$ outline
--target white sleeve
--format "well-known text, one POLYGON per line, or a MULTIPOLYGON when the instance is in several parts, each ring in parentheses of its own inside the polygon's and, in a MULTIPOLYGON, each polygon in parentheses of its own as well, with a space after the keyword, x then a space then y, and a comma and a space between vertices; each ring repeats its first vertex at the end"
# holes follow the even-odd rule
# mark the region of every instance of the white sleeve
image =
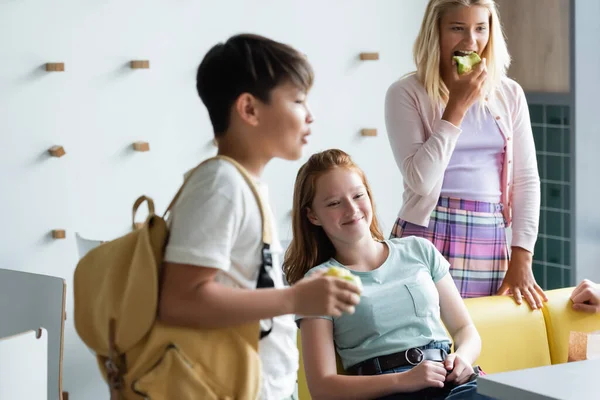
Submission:
POLYGON ((235 242, 241 221, 241 216, 235 200, 220 190, 215 190, 200 184, 186 190, 172 211, 172 222, 170 228, 170 235, 165 254, 165 261, 184 264, 188 264, 219 269, 225 271, 229 271, 231 264, 231 254, 232 246, 235 242))
POLYGON ((512 209, 512 247, 518 246, 533 253, 538 232, 539 224, 539 213, 541 202, 540 178, 537 163, 536 153, 528 107, 523 89, 515 81, 516 89, 516 104, 513 114, 513 133, 514 137, 513 144, 513 184, 512 199, 509 199, 509 205, 512 209))

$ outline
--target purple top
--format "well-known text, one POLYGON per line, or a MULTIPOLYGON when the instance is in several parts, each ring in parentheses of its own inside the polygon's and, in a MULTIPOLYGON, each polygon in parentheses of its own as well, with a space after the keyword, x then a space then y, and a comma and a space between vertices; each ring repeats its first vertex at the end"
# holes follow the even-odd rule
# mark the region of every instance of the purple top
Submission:
POLYGON ((488 110, 480 111, 479 105, 475 104, 467 112, 460 127, 462 131, 445 172, 440 196, 494 203, 499 203, 501 199, 501 175, 505 150, 505 140, 496 122, 488 110))

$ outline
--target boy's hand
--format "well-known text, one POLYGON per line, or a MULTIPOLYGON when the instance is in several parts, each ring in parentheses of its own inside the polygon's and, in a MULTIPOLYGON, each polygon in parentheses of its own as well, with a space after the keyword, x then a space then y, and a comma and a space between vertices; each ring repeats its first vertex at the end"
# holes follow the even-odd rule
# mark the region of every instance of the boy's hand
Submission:
POLYGON ((293 313, 305 316, 328 316, 339 317, 345 312, 352 314, 355 310, 355 305, 359 303, 360 299, 360 290, 356 285, 348 281, 329 276, 324 276, 325 271, 318 271, 308 277, 304 278, 291 287, 293 306, 293 313))
POLYGON ((600 313, 600 287, 587 279, 584 279, 573 291, 570 298, 573 302, 573 309, 593 313, 600 313))

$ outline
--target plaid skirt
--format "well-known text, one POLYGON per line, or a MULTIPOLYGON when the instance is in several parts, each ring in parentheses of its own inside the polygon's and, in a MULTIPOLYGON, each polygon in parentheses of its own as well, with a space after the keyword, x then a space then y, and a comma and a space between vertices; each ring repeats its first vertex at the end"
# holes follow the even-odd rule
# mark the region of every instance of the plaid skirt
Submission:
POLYGON ((506 237, 505 222, 500 204, 441 197, 436 207, 432 213, 428 227, 423 227, 398 218, 392 229, 391 238, 411 236, 423 237, 431 241, 441 253, 450 263, 450 273, 462 297, 465 298, 495 295, 504 278, 508 265, 509 255, 506 237))

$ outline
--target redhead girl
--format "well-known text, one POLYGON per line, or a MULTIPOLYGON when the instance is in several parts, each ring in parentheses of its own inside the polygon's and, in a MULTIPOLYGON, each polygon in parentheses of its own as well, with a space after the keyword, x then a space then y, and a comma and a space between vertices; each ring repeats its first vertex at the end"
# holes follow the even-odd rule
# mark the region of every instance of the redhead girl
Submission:
POLYGON ((342 150, 329 150, 313 155, 301 168, 296 179, 293 201, 293 238, 285 255, 284 268, 289 283, 295 284, 306 276, 320 274, 332 266, 344 269, 360 278, 363 286, 359 302, 351 312, 339 312, 333 316, 312 317, 296 316, 301 332, 304 363, 309 389, 314 399, 482 399, 487 398, 476 393, 477 368, 472 366, 480 353, 481 341, 449 272, 449 264, 429 240, 413 237, 384 240, 376 218, 370 187, 364 174, 342 150), (337 352, 348 375, 338 374, 336 366, 337 352), (450 352, 452 341, 456 352, 450 352))

